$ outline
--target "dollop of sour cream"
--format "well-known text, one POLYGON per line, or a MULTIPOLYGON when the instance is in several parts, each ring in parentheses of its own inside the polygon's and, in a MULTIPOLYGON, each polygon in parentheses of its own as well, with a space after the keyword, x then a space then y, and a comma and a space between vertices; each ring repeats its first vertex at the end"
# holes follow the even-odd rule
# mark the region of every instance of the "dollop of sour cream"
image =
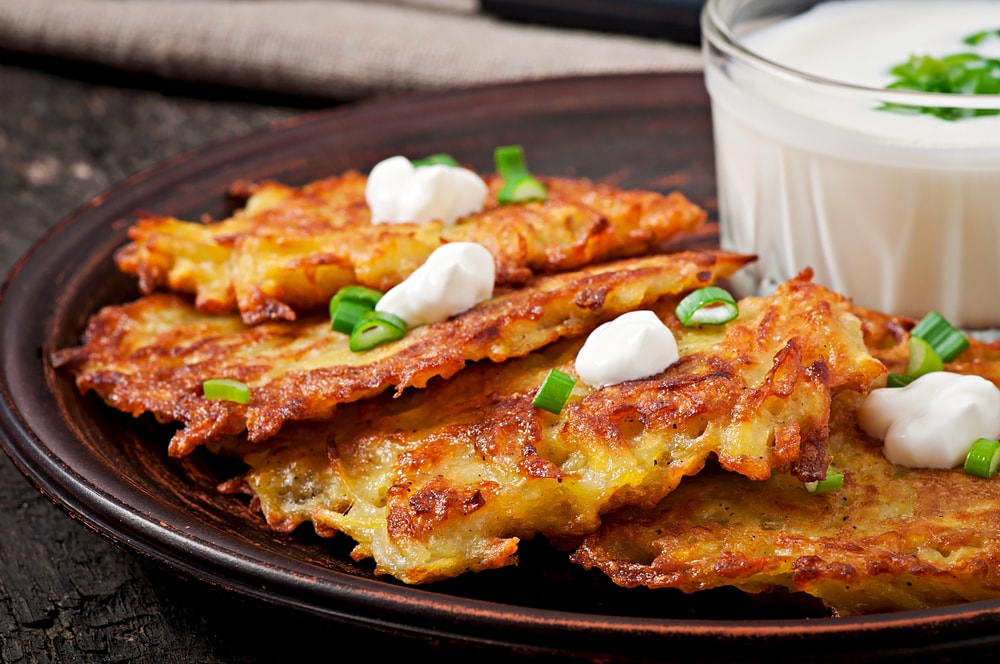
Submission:
POLYGON ((679 358, 678 347, 672 332, 651 310, 639 310, 625 313, 597 327, 588 337, 575 359, 575 370, 582 381, 592 387, 600 387, 651 376, 661 372, 679 358))
POLYGON ((496 270, 494 257, 484 246, 471 242, 453 242, 442 245, 431 254, 426 261, 407 278, 384 294, 375 306, 376 310, 393 314, 401 318, 411 327, 438 322, 465 311, 477 304, 492 297, 495 282, 496 270))
POLYGON ((918 468, 952 468, 962 465, 973 442, 981 437, 996 439, 1000 434, 1000 390, 990 381, 979 376, 940 371, 926 374, 901 388, 879 388, 871 391, 859 408, 858 423, 865 432, 884 441, 884 456, 894 464, 918 468))
POLYGON ((404 156, 395 156, 379 162, 372 170, 367 180, 365 195, 373 223, 394 223, 411 222, 424 223, 435 220, 451 226, 459 218, 482 210, 488 191, 487 185, 476 173, 464 168, 438 164, 416 167, 404 156))

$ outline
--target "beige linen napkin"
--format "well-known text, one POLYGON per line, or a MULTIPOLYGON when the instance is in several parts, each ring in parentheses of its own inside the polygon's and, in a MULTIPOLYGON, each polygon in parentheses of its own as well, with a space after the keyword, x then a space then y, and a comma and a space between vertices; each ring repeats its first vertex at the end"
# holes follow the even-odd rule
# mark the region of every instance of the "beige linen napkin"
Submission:
POLYGON ((701 62, 697 47, 632 37, 509 23, 482 14, 473 0, 0 0, 0 48, 12 52, 72 58, 169 79, 219 84, 284 93, 326 97, 343 100, 404 90, 442 88, 580 74, 700 70, 701 62))

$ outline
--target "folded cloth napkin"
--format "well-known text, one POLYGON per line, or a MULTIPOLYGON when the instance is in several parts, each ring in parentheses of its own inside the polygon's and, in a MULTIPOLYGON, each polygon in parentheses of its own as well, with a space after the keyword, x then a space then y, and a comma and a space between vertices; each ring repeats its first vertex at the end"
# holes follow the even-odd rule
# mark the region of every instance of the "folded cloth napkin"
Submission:
POLYGON ((0 50, 70 58, 169 79, 345 100, 405 90, 442 88, 580 74, 700 70, 701 62, 697 47, 637 37, 509 23, 482 13, 474 0, 0 0, 0 50))

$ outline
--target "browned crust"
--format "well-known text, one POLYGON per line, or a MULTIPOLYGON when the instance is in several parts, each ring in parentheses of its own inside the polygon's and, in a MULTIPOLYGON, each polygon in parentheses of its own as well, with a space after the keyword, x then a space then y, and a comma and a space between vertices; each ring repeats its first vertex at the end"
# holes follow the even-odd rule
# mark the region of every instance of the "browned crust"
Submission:
POLYGON ((248 429, 251 440, 260 441, 274 434, 288 420, 331 417, 338 404, 369 397, 389 389, 423 388, 432 377, 451 377, 470 361, 485 359, 499 361, 523 355, 565 336, 578 336, 619 313, 650 304, 665 295, 689 290, 729 276, 753 258, 726 252, 682 252, 610 263, 567 274, 540 277, 524 288, 506 292, 448 321, 412 329, 402 340, 360 354, 348 351, 346 336, 330 331, 327 319, 267 323, 247 328, 236 316, 211 316, 199 313, 180 296, 160 294, 104 309, 91 319, 81 346, 53 353, 52 364, 73 369, 80 390, 97 392, 111 406, 136 415, 149 411, 162 420, 183 423, 171 442, 171 454, 184 455, 205 442, 248 429), (249 406, 204 399, 200 392, 203 381, 216 377, 234 378, 251 385, 252 397, 249 406))
POLYGON ((847 301, 803 277, 783 286, 775 296, 741 301, 741 319, 721 328, 682 328, 672 313, 680 295, 662 299, 652 307, 675 331, 683 358, 655 376, 598 389, 578 385, 574 397, 558 416, 543 412, 531 405, 538 386, 552 367, 574 376, 574 359, 583 339, 565 340, 501 364, 479 362, 450 378, 393 399, 388 395, 344 406, 336 421, 292 424, 262 445, 238 449, 252 467, 246 478, 269 522, 286 529, 310 520, 323 534, 346 533, 357 541, 354 557, 374 557, 378 571, 410 583, 423 583, 515 563, 518 541, 541 534, 553 539, 580 537, 596 529, 603 513, 627 506, 650 508, 715 456, 724 467, 752 478, 768 478, 774 472, 815 479, 827 462, 828 415, 832 396, 848 390, 864 391, 885 369, 865 351, 858 322, 847 301), (285 491, 289 478, 312 466, 320 469, 303 481, 311 491, 291 501, 285 491))
POLYGON ((480 243, 495 255, 499 284, 521 286, 535 275, 579 269, 591 263, 648 253, 679 234, 696 229, 706 220, 706 212, 677 192, 626 191, 582 179, 542 178, 549 190, 548 201, 498 206, 495 196, 501 182, 488 176, 490 194, 484 210, 446 228, 439 223, 372 224, 364 196, 366 177, 354 171, 295 188, 272 182, 239 186, 239 192, 250 195, 245 208, 219 223, 191 223, 168 217, 143 217, 129 231, 131 242, 120 249, 115 257, 120 270, 136 276, 144 293, 165 289, 195 295, 199 310, 219 314, 239 309, 247 325, 278 319, 293 320, 298 313, 322 307, 341 286, 357 283, 385 290, 402 280, 442 243, 461 240, 480 243))

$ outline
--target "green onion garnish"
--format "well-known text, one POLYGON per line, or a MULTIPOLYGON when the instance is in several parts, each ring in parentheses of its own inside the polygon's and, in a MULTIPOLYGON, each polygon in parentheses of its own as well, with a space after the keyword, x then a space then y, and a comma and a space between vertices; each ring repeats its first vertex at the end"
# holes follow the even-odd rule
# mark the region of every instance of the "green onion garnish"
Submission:
POLYGON ((954 327, 939 313, 931 310, 911 331, 911 335, 925 340, 944 363, 950 362, 969 347, 970 343, 966 335, 954 327))
POLYGON ((369 306, 362 302, 353 300, 343 300, 337 306, 331 316, 331 328, 336 331, 346 334, 350 334, 359 321, 367 314, 373 311, 373 307, 369 306))
POLYGON ((931 311, 912 329, 908 342, 909 358, 905 374, 888 374, 887 379, 887 387, 903 387, 922 375, 943 369, 943 364, 952 360, 968 347, 970 342, 966 336, 952 325, 938 312, 931 311))
POLYGON ((369 311, 359 320, 350 333, 349 346, 350 350, 356 352, 371 349, 383 343, 399 339, 404 336, 407 328, 406 322, 399 317, 387 312, 375 311, 369 311))
POLYGON ((823 480, 808 482, 804 482, 804 488, 811 494, 822 494, 837 491, 842 488, 844 481, 844 475, 828 467, 826 476, 823 480))
POLYGON ((331 299, 330 304, 331 315, 337 304, 344 300, 353 300, 368 303, 373 308, 381 298, 383 294, 377 290, 363 286, 356 285, 352 285, 341 288, 331 299))
POLYGON ((339 290, 330 300, 329 309, 332 329, 345 334, 350 334, 357 322, 368 312, 372 311, 383 294, 375 289, 359 286, 347 286, 339 290))
POLYGON ((906 373, 907 377, 914 379, 927 373, 941 371, 943 367, 943 363, 940 357, 928 342, 922 338, 912 335, 908 341, 909 357, 906 373))
POLYGON ((985 30, 965 37, 962 41, 967 45, 975 47, 979 45, 991 35, 998 37, 1000 37, 1000 29, 994 30, 985 30))
POLYGON ((242 404, 248 404, 250 399, 250 391, 248 385, 242 382, 233 379, 221 378, 216 378, 203 381, 203 393, 205 398, 216 400, 223 400, 235 402, 242 404))
POLYGON ((416 168, 433 165, 444 165, 454 167, 459 167, 460 165, 453 157, 445 153, 435 153, 424 158, 411 161, 411 164, 416 168))
POLYGON ((558 414, 565 405, 576 383, 576 379, 556 369, 551 369, 537 392, 532 402, 534 406, 553 413, 558 414))
MULTIPOLYGON (((890 71, 896 78, 886 89, 909 90, 932 93, 990 95, 1000 94, 1000 60, 966 52, 936 58, 928 55, 912 55, 907 62, 895 66, 890 71)), ((970 117, 1000 114, 1000 109, 966 109, 950 107, 924 107, 895 103, 884 103, 880 110, 895 110, 914 111, 935 116, 947 120, 955 120, 970 117)), ((962 41, 969 46, 976 47, 990 35, 1000 33, 1000 31, 984 31, 967 37, 962 41)))
POLYGON ((904 387, 913 381, 915 377, 902 374, 889 373, 887 376, 886 386, 890 388, 899 387, 904 387))
POLYGON ((547 191, 544 186, 536 179, 532 177, 525 177, 513 182, 502 190, 501 195, 505 190, 509 192, 504 196, 505 200, 498 200, 502 203, 517 202, 523 202, 535 200, 547 200, 547 191))
POLYGON ((985 438, 978 438, 971 447, 964 464, 965 473, 986 478, 994 477, 1000 467, 1000 442, 985 438))
POLYGON ((717 325, 726 323, 736 318, 739 312, 737 305, 732 295, 726 290, 716 286, 710 286, 695 290, 682 299, 675 309, 675 313, 680 322, 687 327, 699 325, 717 325))
POLYGON ((498 202, 502 204, 519 203, 536 200, 542 201, 547 200, 548 194, 544 185, 533 176, 527 168, 522 147, 518 145, 496 147, 494 154, 495 168, 504 181, 504 185, 498 193, 498 202))

